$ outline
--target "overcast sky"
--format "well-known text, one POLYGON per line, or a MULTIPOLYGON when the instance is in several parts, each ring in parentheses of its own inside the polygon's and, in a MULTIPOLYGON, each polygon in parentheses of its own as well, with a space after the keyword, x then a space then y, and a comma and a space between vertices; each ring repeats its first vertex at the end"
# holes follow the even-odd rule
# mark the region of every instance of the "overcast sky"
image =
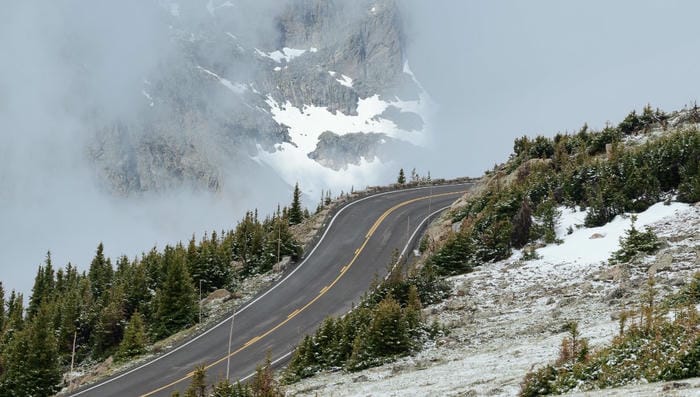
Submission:
MULTIPOLYGON (((671 111, 698 99, 700 54, 698 50, 700 1, 533 1, 397 0, 404 10, 410 67, 438 105, 433 122, 433 149, 430 155, 408 158, 405 164, 438 177, 477 176, 509 155, 514 137, 577 130, 585 122, 599 129, 607 120, 617 124, 631 109, 640 109, 647 103, 671 111)), ((156 196, 121 202, 105 195, 92 181, 93 168, 84 158, 85 127, 80 116, 90 107, 102 104, 115 117, 132 112, 133 96, 139 97, 144 75, 169 54, 171 41, 164 26, 162 1, 123 0, 119 2, 66 0, 43 3, 12 1, 0 13, 0 48, 6 56, 0 66, 0 278, 6 286, 28 292, 33 276, 46 251, 51 248, 57 267, 71 259, 85 269, 99 240, 104 240, 109 256, 127 252, 131 257, 157 243, 173 242, 204 230, 233 224, 231 201, 187 191, 168 194, 167 202, 156 196), (205 207, 206 211, 184 211, 180 209, 205 207)), ((181 14, 194 17, 206 11, 206 1, 179 1, 181 14)), ((253 14, 258 16, 280 9, 281 0, 271 0, 253 14)), ((231 22, 257 24, 246 14, 235 15, 242 17, 231 22)))
POLYGON ((434 125, 439 159, 450 153, 452 161, 437 161, 432 164, 434 175, 455 176, 465 174, 477 176, 495 163, 504 161, 512 149, 512 138, 523 135, 552 135, 559 131, 575 131, 587 121, 591 127, 602 128, 607 120, 616 124, 632 109, 640 109, 647 103, 668 111, 680 108, 697 100, 700 86, 700 23, 700 1, 642 1, 638 0, 616 1, 467 1, 463 0, 441 1, 402 0, 408 26, 409 60, 414 73, 440 106, 434 125))

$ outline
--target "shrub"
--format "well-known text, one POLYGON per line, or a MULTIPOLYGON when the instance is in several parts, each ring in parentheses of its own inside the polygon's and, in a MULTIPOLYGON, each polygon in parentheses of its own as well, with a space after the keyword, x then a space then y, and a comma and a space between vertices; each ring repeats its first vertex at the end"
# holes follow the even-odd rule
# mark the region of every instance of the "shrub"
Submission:
POLYGON ((636 216, 632 216, 632 223, 630 229, 627 231, 625 236, 620 238, 620 242, 621 248, 613 253, 610 260, 613 263, 624 263, 628 262, 639 253, 652 254, 660 247, 660 242, 658 238, 651 228, 647 227, 645 231, 640 233, 635 227, 636 216))
POLYGON ((292 383, 312 375, 322 370, 336 370, 341 369, 353 371, 379 365, 415 351, 428 338, 437 336, 442 332, 436 324, 429 326, 424 323, 421 314, 421 302, 434 303, 447 296, 450 287, 443 281, 437 280, 436 274, 429 268, 425 268, 421 272, 404 279, 400 274, 395 274, 364 298, 359 306, 345 316, 337 319, 327 318, 313 336, 306 336, 296 349, 288 366, 283 375, 283 382, 292 383))
MULTIPOLYGON (((563 393, 573 390, 594 390, 610 387, 615 387, 635 382, 671 381, 700 375, 700 318, 693 302, 688 302, 678 298, 687 293, 687 288, 677 294, 671 301, 675 303, 675 316, 671 320, 654 306, 653 282, 649 282, 649 290, 644 295, 641 309, 636 312, 627 312, 621 317, 619 335, 615 337, 609 345, 593 352, 589 352, 586 342, 580 339, 575 343, 574 333, 578 331, 569 327, 570 335, 564 338, 558 360, 553 364, 547 365, 526 375, 521 386, 520 396, 532 396, 563 393), (636 317, 640 318, 639 323, 625 327, 627 319, 636 317)), ((689 285, 691 290, 696 290, 700 277, 696 275, 689 285)))

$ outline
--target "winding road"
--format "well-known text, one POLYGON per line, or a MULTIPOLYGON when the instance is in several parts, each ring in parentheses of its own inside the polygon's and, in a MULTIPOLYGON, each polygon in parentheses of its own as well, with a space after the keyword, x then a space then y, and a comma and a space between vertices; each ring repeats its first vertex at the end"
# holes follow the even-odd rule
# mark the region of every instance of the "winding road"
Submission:
POLYGON ((249 378, 269 352, 274 365, 288 359, 294 347, 303 336, 313 332, 326 316, 345 314, 356 303, 376 278, 384 276, 388 270, 393 251, 400 248, 409 256, 429 218, 445 209, 469 188, 468 184, 460 184, 401 190, 373 195, 351 202, 340 209, 328 223, 320 240, 299 265, 289 270, 280 280, 239 309, 233 320, 232 346, 230 356, 228 350, 231 317, 164 354, 140 366, 74 392, 71 396, 169 396, 175 391, 183 392, 189 384, 193 368, 203 364, 207 369, 207 380, 212 383, 224 378, 229 364, 231 380, 249 378))

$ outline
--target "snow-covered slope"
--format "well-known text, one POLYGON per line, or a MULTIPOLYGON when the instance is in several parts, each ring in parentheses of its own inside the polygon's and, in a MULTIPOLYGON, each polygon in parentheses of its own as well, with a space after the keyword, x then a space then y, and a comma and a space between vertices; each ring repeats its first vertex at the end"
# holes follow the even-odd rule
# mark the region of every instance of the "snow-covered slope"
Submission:
MULTIPOLYGON (((564 331, 562 325, 569 320, 578 321, 583 337, 589 338, 593 347, 609 341, 618 331, 617 313, 636 302, 649 273, 654 271, 660 295, 679 289, 700 267, 698 245, 700 241, 700 207, 676 203, 667 206, 659 203, 637 216, 636 228, 650 227, 669 245, 657 254, 630 268, 612 267, 606 262, 612 252, 619 248, 619 239, 630 226, 630 217, 618 217, 602 228, 578 228, 570 235, 566 234, 567 227, 583 224, 585 212, 563 208, 558 233, 563 242, 559 245, 550 245, 537 250, 540 259, 522 262, 520 252, 501 262, 481 266, 472 273, 450 278, 455 290, 449 300, 424 310, 429 320, 436 319, 449 327, 452 333, 413 357, 405 358, 395 363, 351 374, 339 373, 322 374, 294 385, 289 389, 290 395, 361 396, 516 396, 525 373, 535 367, 555 360, 564 331), (673 260, 669 268, 661 265, 669 255, 673 260)), ((599 391, 594 395, 620 395, 657 396, 663 391, 665 385, 641 385, 620 391, 599 391)), ((674 390, 675 395, 697 395, 700 390, 697 381, 686 389, 674 390)))

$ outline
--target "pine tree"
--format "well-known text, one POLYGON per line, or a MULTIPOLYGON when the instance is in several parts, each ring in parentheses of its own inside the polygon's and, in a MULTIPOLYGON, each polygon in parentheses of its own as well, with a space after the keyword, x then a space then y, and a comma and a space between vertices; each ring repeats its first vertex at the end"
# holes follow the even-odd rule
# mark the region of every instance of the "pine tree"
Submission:
POLYGON ((288 215, 289 224, 293 225, 301 223, 303 219, 303 212, 301 206, 301 194, 298 183, 296 183, 293 194, 293 199, 288 215))
POLYGON ((399 185, 403 185, 406 183, 406 179, 405 174, 403 168, 401 168, 398 175, 397 182, 399 185))
POLYGON ((257 395, 254 395, 249 385, 243 384, 239 381, 234 384, 231 384, 228 379, 224 379, 212 387, 212 392, 210 397, 257 397, 257 395))
POLYGON ((5 396, 50 396, 58 391, 58 385, 61 379, 61 373, 56 342, 52 327, 50 306, 46 304, 41 306, 27 328, 15 334, 10 343, 6 346, 5 359, 6 368, 0 380, 0 388, 5 396))
POLYGON ((260 397, 282 397, 284 394, 275 380, 273 376, 270 357, 268 352, 265 364, 256 368, 256 372, 251 382, 251 387, 253 396, 260 397))
POLYGON ((129 321, 124 332, 124 336, 119 346, 116 357, 117 360, 125 360, 138 355, 145 353, 145 348, 147 344, 146 330, 143 316, 138 311, 134 312, 129 321))
POLYGON ((49 296, 53 293, 54 285, 54 272, 52 267, 51 256, 50 252, 47 252, 44 266, 39 266, 32 291, 27 311, 28 317, 30 318, 34 316, 43 302, 49 299, 49 296))
POLYGON ((414 167, 411 171, 411 182, 417 182, 421 179, 420 178, 415 168, 414 167))
POLYGON ((367 345, 370 350, 375 356, 384 357, 398 355, 406 353, 410 347, 408 332, 408 325, 406 320, 402 313, 401 307, 397 301, 390 295, 389 295, 377 305, 374 311, 374 317, 369 327, 367 337, 367 345))
POLYGON ((164 255, 164 280, 156 292, 155 301, 155 310, 152 323, 154 335, 158 338, 164 338, 193 324, 197 316, 198 309, 195 290, 185 264, 184 255, 178 253, 171 247, 166 247, 164 255))
POLYGON ((7 305, 7 313, 6 326, 4 330, 3 339, 6 341, 10 339, 14 333, 20 331, 24 326, 24 319, 23 315, 24 311, 23 302, 23 295, 12 290, 7 305))
POLYGON ((413 284, 410 284, 408 291, 408 296, 406 306, 404 310, 406 319, 409 329, 412 333, 420 326, 421 320, 421 304, 417 287, 413 284))
POLYGON ((96 252, 96 254, 90 265, 88 276, 90 280, 94 299, 99 302, 104 298, 112 283, 113 271, 110 260, 104 257, 104 247, 102 243, 99 243, 96 252))
POLYGON ((206 381, 206 370, 202 364, 195 369, 193 374, 191 383, 183 396, 188 397, 207 397, 206 388, 207 388, 206 381))
POLYGON ((511 242, 515 248, 522 248, 528 241, 532 224, 532 212, 528 198, 523 198, 520 208, 512 220, 513 228, 512 226, 511 242))
MULTIPOLYGON (((5 328, 6 319, 5 304, 5 293, 3 285, 1 281, 0 282, 0 338, 4 332, 5 328)), ((0 340, 1 342, 1 337, 0 340)))
POLYGON ((124 306, 125 296, 124 288, 121 284, 117 284, 109 293, 105 305, 100 312, 97 322, 94 334, 94 353, 95 357, 102 357, 112 353, 122 339, 123 335, 123 326, 126 318, 124 306))
POLYGON ((128 319, 136 311, 147 317, 149 313, 150 304, 152 296, 149 290, 148 285, 147 270, 145 266, 142 262, 135 262, 127 269, 125 277, 125 298, 124 307, 125 315, 128 319))

